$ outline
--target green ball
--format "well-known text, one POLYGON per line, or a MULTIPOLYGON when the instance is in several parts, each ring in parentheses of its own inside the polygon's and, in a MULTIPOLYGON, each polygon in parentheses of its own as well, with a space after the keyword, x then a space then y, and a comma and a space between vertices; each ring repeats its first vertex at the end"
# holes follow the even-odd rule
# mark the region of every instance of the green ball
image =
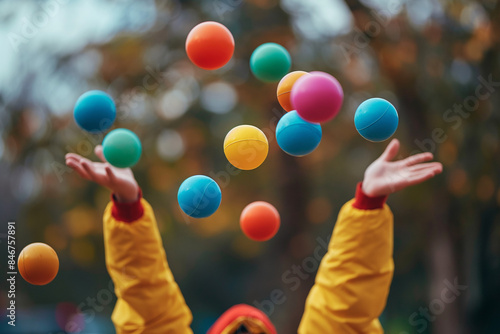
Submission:
POLYGON ((142 150, 141 142, 135 133, 127 129, 115 129, 107 134, 104 139, 102 144, 103 148, 103 153, 106 160, 112 165, 119 168, 124 168, 131 167, 139 161, 142 150))
POLYGON ((267 82, 275 82, 281 80, 289 71, 291 67, 291 58, 289 52, 281 45, 274 43, 265 43, 255 49, 250 59, 250 66, 253 73, 258 79, 267 82))

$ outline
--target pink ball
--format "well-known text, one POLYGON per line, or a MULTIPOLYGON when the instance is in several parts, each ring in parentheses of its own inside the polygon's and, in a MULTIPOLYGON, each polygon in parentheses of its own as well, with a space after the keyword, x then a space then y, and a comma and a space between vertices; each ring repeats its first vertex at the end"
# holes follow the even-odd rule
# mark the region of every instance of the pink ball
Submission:
POLYGON ((305 120, 314 123, 323 123, 332 119, 337 115, 342 105, 344 96, 342 87, 336 78, 325 72, 310 72, 310 75, 300 77, 293 86, 291 94, 291 101, 294 108, 301 117, 305 120))

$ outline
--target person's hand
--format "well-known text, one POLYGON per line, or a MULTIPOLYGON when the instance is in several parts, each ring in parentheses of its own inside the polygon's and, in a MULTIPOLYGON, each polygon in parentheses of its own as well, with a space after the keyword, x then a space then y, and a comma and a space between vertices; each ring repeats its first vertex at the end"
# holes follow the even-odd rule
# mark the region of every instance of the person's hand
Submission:
POLYGON ((438 162, 424 163, 433 159, 433 154, 429 152, 414 155, 399 161, 391 161, 397 154, 399 150, 400 144, 397 139, 393 139, 387 147, 383 154, 366 169, 362 186, 362 191, 367 195, 372 197, 385 196, 410 186, 421 183, 429 179, 442 172, 442 164, 438 162))
POLYGON ((93 162, 77 154, 71 153, 65 155, 66 165, 76 171, 81 177, 94 182, 110 189, 115 195, 119 202, 133 202, 137 200, 139 195, 139 187, 130 168, 117 168, 110 165, 104 157, 102 145, 98 145, 95 149, 95 153, 102 162, 93 162))

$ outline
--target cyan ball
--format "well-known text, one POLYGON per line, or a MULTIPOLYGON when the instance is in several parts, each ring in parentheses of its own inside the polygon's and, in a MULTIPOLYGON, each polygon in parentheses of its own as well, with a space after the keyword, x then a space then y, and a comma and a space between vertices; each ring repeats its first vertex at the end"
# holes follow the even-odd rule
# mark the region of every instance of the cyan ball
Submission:
POLYGON ((192 217, 197 218, 204 218, 210 216, 219 208, 221 201, 221 189, 215 181, 209 177, 202 175, 196 175, 188 178, 182 183, 178 191, 178 202, 183 212, 192 217))
POLYGON ((369 141, 378 142, 384 141, 392 136, 397 129, 399 121, 398 114, 394 106, 386 100, 381 98, 372 98, 363 102, 358 108, 355 113, 354 120, 355 126, 360 135, 369 141))
POLYGON ((315 150, 321 141, 322 135, 322 130, 320 124, 307 122, 298 115, 297 111, 294 110, 282 116, 278 123, 276 130, 276 136, 277 142, 281 149, 292 156, 303 156, 308 154, 315 150))
POLYGON ((280 80, 289 72, 291 65, 291 57, 288 51, 281 45, 274 43, 265 43, 256 48, 252 54, 250 60, 250 67, 253 74, 260 80, 266 82, 276 82, 280 80))
POLYGON ((112 125, 116 117, 116 107, 112 98, 105 92, 97 90, 93 90, 85 93, 78 98, 74 108, 74 117, 75 121, 80 128, 91 133, 101 133, 107 131, 112 125))
POLYGON ((131 167, 139 161, 142 151, 141 142, 135 133, 127 129, 115 129, 108 133, 105 137, 102 144, 104 157, 112 165, 119 168, 124 168, 131 167))

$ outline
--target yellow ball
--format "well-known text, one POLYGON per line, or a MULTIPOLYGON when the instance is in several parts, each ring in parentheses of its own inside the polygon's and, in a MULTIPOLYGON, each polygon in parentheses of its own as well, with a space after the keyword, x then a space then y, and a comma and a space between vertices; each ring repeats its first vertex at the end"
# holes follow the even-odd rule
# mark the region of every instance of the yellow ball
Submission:
POLYGON ((232 129, 226 136, 224 142, 224 152, 229 162, 236 167, 243 170, 251 170, 260 166, 265 160, 268 153, 269 147, 267 139, 264 133, 256 127, 248 125, 241 125, 232 129))

